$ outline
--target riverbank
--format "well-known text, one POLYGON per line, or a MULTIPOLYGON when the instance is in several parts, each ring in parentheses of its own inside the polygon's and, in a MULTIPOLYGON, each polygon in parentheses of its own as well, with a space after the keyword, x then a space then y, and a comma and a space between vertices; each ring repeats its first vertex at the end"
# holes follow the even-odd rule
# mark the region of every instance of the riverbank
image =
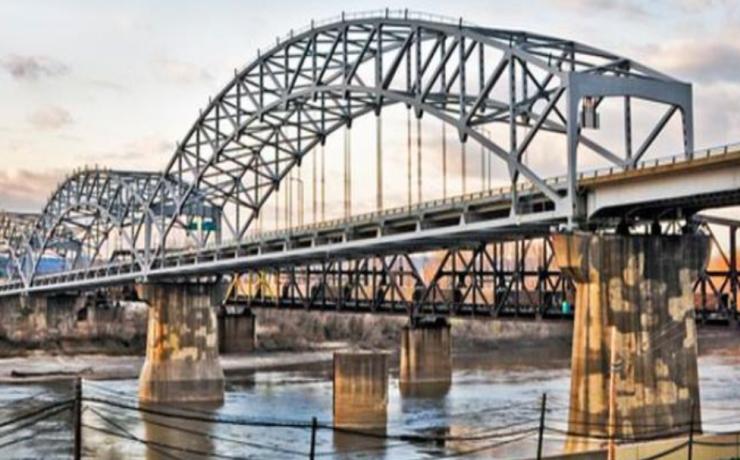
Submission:
MULTIPOLYGON (((266 309, 254 311, 256 318, 256 346, 258 351, 293 351, 300 352, 321 350, 338 342, 359 348, 393 350, 400 343, 401 333, 408 322, 407 318, 400 316, 369 314, 344 314, 266 309)), ((27 357, 43 354, 66 356, 98 354, 116 356, 143 355, 146 347, 146 310, 142 303, 130 303, 114 314, 107 310, 104 320, 100 311, 81 322, 67 324, 63 329, 65 334, 16 334, 0 333, 0 358, 27 357), (113 326, 120 320, 126 325, 120 331, 113 326)), ((569 347, 572 333, 572 321, 551 321, 475 319, 456 319, 451 320, 453 341, 458 349, 476 350, 495 348, 511 342, 534 344, 540 341, 550 341, 552 345, 569 347)))
MULTIPOLYGON (((523 323, 486 322, 453 324, 453 361, 463 364, 477 361, 481 355, 489 355, 499 366, 514 370, 534 367, 568 369, 570 357, 570 342, 551 331, 547 333, 536 332, 537 323, 523 323), (526 338, 520 336, 518 332, 529 332, 526 338)), ((94 353, 71 354, 36 350, 21 356, 0 358, 0 383, 24 383, 68 379, 79 376, 92 380, 136 379, 144 362, 143 354, 117 355, 94 353)), ((359 344, 355 341, 324 341, 312 343, 310 349, 292 350, 259 349, 253 352, 237 355, 222 355, 221 362, 228 380, 237 380, 247 378, 256 371, 303 369, 310 367, 329 369, 334 351, 357 348, 359 344)), ((721 328, 699 328, 700 355, 740 355, 740 334, 735 329, 721 328)), ((369 347, 391 352, 393 368, 398 364, 398 341, 388 339, 382 347, 369 347)))

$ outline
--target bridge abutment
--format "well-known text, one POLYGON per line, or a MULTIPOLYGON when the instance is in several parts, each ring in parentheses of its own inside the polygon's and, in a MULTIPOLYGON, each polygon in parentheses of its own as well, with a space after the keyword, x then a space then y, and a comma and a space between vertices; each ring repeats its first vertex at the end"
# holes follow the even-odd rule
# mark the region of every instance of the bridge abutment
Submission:
POLYGON ((254 350, 256 345, 256 317, 249 308, 238 309, 226 306, 220 309, 218 315, 218 324, 219 352, 223 354, 235 354, 248 352, 254 350))
POLYGON ((409 395, 417 395, 446 393, 450 388, 452 381, 451 328, 448 321, 444 318, 437 319, 413 321, 402 330, 400 359, 399 382, 402 393, 409 395))
POLYGON ((344 427, 356 427, 376 429, 384 429, 387 421, 388 387, 388 354, 380 352, 360 351, 353 352, 338 352, 334 353, 333 370, 333 405, 334 425, 344 427))
MULTIPOLYGON (((687 431, 693 415, 696 430, 700 429, 699 392, 697 365, 697 339, 694 315, 694 283, 709 258, 709 240, 702 235, 660 236, 634 236, 575 234, 554 235, 553 242, 558 263, 575 281, 577 290, 571 369, 569 432, 590 436, 647 437, 652 435, 687 431)), ((583 437, 570 436, 565 445, 570 452, 589 446, 583 437)))
POLYGON ((219 359, 217 322, 213 299, 217 286, 212 283, 160 283, 143 286, 143 296, 149 304, 146 358, 139 380, 139 399, 146 402, 222 402, 224 395, 224 375, 219 359))

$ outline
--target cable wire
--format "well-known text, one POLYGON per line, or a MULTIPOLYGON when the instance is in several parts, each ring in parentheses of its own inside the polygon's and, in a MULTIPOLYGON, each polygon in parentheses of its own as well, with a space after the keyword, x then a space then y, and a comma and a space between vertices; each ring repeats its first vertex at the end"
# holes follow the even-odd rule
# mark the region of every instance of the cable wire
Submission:
MULTIPOLYGON (((143 419, 144 423, 190 434, 198 435, 209 439, 233 443, 253 448, 271 450, 282 453, 304 457, 307 456, 307 452, 285 449, 278 446, 271 446, 243 440, 211 434, 211 433, 169 424, 162 422, 149 419, 143 419)), ((102 418, 104 416, 96 409, 91 407, 91 411, 102 418)))

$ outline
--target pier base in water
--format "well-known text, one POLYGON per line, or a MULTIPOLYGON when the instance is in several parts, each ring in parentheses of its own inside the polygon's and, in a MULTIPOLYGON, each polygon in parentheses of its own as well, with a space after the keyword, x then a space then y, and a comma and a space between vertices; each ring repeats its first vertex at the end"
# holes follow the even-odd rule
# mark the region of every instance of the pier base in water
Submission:
POLYGON ((149 304, 146 359, 139 378, 139 399, 144 402, 166 403, 181 402, 218 402, 224 399, 224 376, 219 359, 217 321, 212 299, 216 287, 212 284, 178 283, 161 283, 144 286, 144 297, 149 304))
POLYGON ((677 235, 673 236, 565 234, 553 236, 553 242, 558 264, 576 283, 575 317, 571 369, 569 431, 580 436, 571 436, 566 443, 566 450, 574 451, 591 446, 583 436, 629 438, 644 438, 659 434, 688 432, 691 419, 697 432, 700 428, 699 393, 697 366, 697 340, 694 313, 694 282, 706 265, 709 253, 709 240, 703 235, 677 235))

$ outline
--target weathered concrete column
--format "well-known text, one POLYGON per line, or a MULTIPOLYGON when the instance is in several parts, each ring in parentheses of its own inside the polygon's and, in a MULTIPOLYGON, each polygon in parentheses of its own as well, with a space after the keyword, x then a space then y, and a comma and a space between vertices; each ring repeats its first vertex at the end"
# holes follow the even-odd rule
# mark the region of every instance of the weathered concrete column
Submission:
POLYGON ((76 327, 77 313, 84 305, 84 298, 78 294, 63 294, 43 295, 37 294, 5 297, 0 300, 0 335, 9 341, 17 344, 38 345, 50 340, 74 340, 86 337, 76 327))
MULTIPOLYGON (((696 431, 700 429, 696 326, 694 320, 693 283, 709 259, 709 240, 702 235, 664 236, 632 236, 576 234, 564 234, 554 236, 553 242, 558 265, 576 281, 575 318, 572 357, 569 428, 571 432, 599 436, 609 435, 611 424, 617 437, 637 437, 669 432, 686 432, 693 409, 696 431), (610 366, 615 363, 614 392, 610 392, 610 366), (610 419, 610 407, 614 407, 614 416, 610 419)), ((565 445, 569 451, 579 450, 587 445, 583 438, 571 437, 565 445)))
POLYGON ((334 422, 335 426, 373 428, 385 428, 387 420, 388 386, 388 354, 379 352, 358 351, 356 352, 338 352, 334 354, 333 371, 333 406, 334 422))
POLYGON ((223 354, 232 354, 249 352, 255 350, 256 336, 256 317, 249 308, 238 309, 226 306, 219 309, 218 320, 219 352, 223 354))
POLYGON ((2 334, 8 341, 21 344, 31 344, 35 345, 47 340, 49 334, 47 318, 47 296, 29 295, 4 297, 0 299, 0 327, 2 334))
POLYGON ((212 299, 214 292, 214 284, 178 283, 146 284, 142 297, 148 301, 149 307, 146 359, 139 380, 139 399, 148 402, 222 402, 224 395, 224 375, 219 360, 216 315, 212 299))
POLYGON ((436 395, 448 392, 452 381, 452 367, 450 326, 446 319, 441 318, 434 320, 420 320, 405 327, 402 333, 400 358, 399 381, 401 392, 408 395, 436 395))

